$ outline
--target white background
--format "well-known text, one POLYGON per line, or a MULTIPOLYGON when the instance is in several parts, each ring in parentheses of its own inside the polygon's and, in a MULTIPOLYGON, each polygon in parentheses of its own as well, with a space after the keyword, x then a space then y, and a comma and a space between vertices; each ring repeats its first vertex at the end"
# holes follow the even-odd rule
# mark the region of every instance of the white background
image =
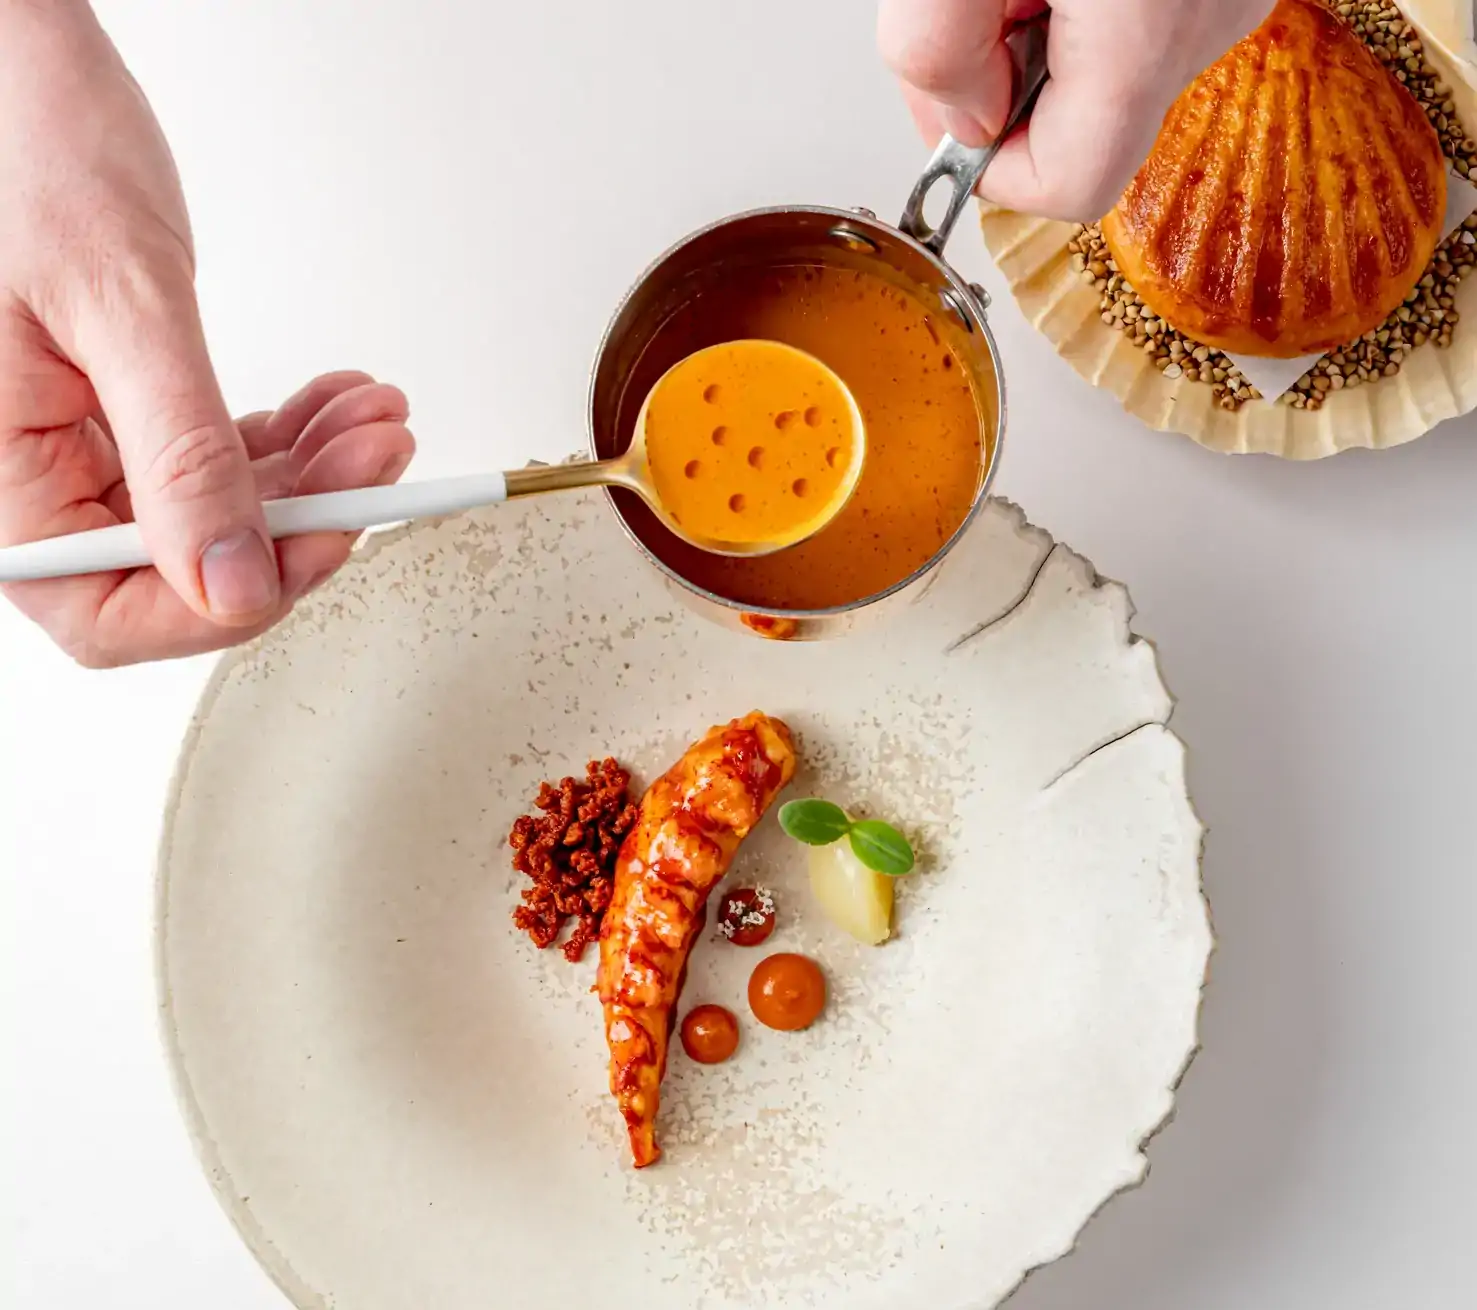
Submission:
MULTIPOLYGON (((1004 302, 993 313, 1010 378, 1011 428, 999 490, 1131 589, 1181 704, 1174 724, 1191 745, 1193 789, 1211 829, 1207 875, 1222 944, 1204 1017, 1204 1051, 1182 1092, 1178 1119, 1152 1147, 1153 1179, 1095 1220, 1076 1255, 1032 1279, 1012 1310, 1257 1310, 1472 1305, 1477 1050, 1474 617, 1477 552, 1477 424, 1462 420, 1405 449, 1311 466, 1218 457, 1142 429, 1073 375, 1004 302)), ((227 392, 238 410, 272 406, 315 371, 359 366, 406 387, 416 407, 420 476, 470 471, 560 455, 581 444, 585 372, 608 311, 646 260, 697 223, 748 206, 796 199, 897 211, 924 155, 872 50, 872 7, 853 0, 632 0, 627 4, 429 0, 110 0, 100 6, 176 146, 198 230, 206 318, 227 392)), ((208 667, 202 662, 97 675, 76 671, 8 611, 0 615, 0 949, 4 973, 0 1076, 7 1156, 0 1165, 7 1303, 33 1310, 108 1306, 271 1310, 281 1302, 216 1209, 177 1120, 156 1035, 150 940, 152 847, 174 751, 208 667)), ((973 229, 952 250, 966 271, 998 286, 973 229)))

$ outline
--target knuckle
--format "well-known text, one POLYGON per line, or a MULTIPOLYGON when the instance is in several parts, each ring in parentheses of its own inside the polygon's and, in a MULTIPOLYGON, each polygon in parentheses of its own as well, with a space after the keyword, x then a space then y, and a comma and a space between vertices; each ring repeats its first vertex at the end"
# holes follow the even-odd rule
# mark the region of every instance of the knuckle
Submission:
POLYGON ((102 671, 122 667, 132 661, 103 638, 98 624, 94 621, 86 621, 81 615, 70 612, 58 617, 59 621, 44 624, 56 645, 79 667, 92 671, 102 671))
POLYGON ((145 473, 145 484, 155 495, 174 501, 196 500, 216 495, 230 488, 236 480, 241 468, 241 454, 229 441, 223 439, 219 427, 210 423, 172 424, 175 434, 168 438, 153 457, 145 473))
POLYGON ((0 488, 13 491, 50 482, 62 464, 63 458, 76 443, 77 429, 73 427, 64 430, 22 431, 0 447, 0 488))
POLYGON ((85 231, 60 241, 65 258, 64 270, 50 294, 75 317, 85 310, 108 315, 131 314, 164 301, 163 287, 171 277, 166 267, 140 247, 136 235, 129 231, 127 215, 103 205, 88 221, 85 231))
POLYGON ((1099 187, 1084 189, 1061 197, 1052 216, 1067 221, 1085 224, 1097 223, 1112 210, 1118 196, 1109 188, 1099 187))
POLYGON ((116 652, 106 648, 95 641, 83 640, 61 643, 63 651, 81 668, 91 671, 105 671, 122 667, 129 662, 116 652))
POLYGON ((1101 164, 1071 169, 1056 177, 1045 187, 1041 207, 1045 216, 1073 222, 1094 223, 1102 219, 1117 203, 1122 187, 1116 174, 1101 164))
POLYGON ((890 70, 905 83, 929 95, 939 95, 954 89, 957 79, 954 62, 949 53, 927 36, 910 36, 893 39, 884 45, 883 56, 890 70))

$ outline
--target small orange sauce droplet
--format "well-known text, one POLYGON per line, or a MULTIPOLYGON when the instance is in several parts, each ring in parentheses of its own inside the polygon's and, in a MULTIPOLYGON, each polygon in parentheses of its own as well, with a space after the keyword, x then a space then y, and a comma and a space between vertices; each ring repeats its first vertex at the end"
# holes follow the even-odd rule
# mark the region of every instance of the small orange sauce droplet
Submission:
POLYGON ((777 429, 783 431, 789 428, 793 423, 796 417, 794 411, 782 411, 774 418, 774 424, 777 429))
POLYGON ((685 476, 689 479, 695 479, 699 474, 701 470, 701 465, 699 461, 694 459, 688 462, 684 469, 685 476))
POLYGON ((713 446, 721 447, 725 445, 727 439, 728 431, 726 427, 720 426, 713 429, 711 436, 713 446))
POLYGON ((739 1042, 738 1020, 729 1010, 716 1005, 702 1005, 689 1012, 681 1024, 680 1035, 684 1049, 690 1058, 700 1064, 717 1064, 729 1059, 737 1049, 739 1042))
POLYGON ((745 507, 745 498, 742 493, 736 493, 729 498, 729 507, 732 512, 736 514, 743 512, 745 507))
POLYGON ((824 975, 814 961, 798 954, 782 953, 767 957, 753 970, 748 987, 748 1000, 755 1017, 766 1026, 783 1031, 796 1031, 809 1027, 819 1016, 825 1007, 827 988, 824 975))
POLYGON ((792 485, 792 490, 794 495, 801 498, 805 497, 808 493, 809 489, 809 484, 805 478, 797 478, 792 485))
POLYGON ((811 406, 806 409, 804 413, 804 420, 807 425, 811 427, 817 427, 820 425, 822 416, 821 411, 818 406, 811 406))
POLYGON ((720 387, 715 383, 706 387, 703 393, 703 398, 706 403, 711 404, 716 404, 720 395, 720 387))
POLYGON ((826 452, 826 460, 827 466, 833 469, 837 467, 841 452, 839 447, 831 447, 826 452))
POLYGON ((747 459, 750 466, 755 469, 761 469, 763 464, 764 450, 759 446, 755 446, 749 451, 747 459))

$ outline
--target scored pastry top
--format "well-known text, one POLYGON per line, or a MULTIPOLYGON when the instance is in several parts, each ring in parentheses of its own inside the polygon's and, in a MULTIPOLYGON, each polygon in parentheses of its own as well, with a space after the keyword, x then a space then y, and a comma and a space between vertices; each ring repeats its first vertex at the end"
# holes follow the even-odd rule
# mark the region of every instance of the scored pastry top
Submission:
POLYGON ((1332 350, 1373 329, 1401 304, 1424 273, 1441 239, 1446 203, 1446 170, 1439 138, 1420 106, 1339 17, 1317 0, 1281 0, 1265 24, 1192 83, 1171 108, 1150 158, 1102 226, 1119 270, 1153 311, 1189 337, 1231 353, 1289 358, 1332 350))

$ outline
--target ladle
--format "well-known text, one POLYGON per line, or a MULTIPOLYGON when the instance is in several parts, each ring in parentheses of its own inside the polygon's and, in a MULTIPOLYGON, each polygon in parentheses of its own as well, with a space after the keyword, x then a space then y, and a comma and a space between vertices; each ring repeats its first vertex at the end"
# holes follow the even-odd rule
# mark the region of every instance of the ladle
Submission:
MULTIPOLYGON (((761 556, 798 544, 826 526, 845 505, 857 483, 866 451, 863 418, 849 389, 824 363, 805 353, 770 341, 725 343, 691 355, 666 372, 648 395, 630 447, 616 458, 327 493, 264 502, 267 530, 273 539, 331 530, 356 531, 405 521, 448 514, 528 496, 599 486, 623 487, 639 495, 676 534, 703 550, 734 556, 761 556), (700 536, 676 520, 659 495, 648 456, 646 416, 659 393, 707 355, 747 347, 754 356, 763 351, 782 351, 801 361, 814 378, 828 390, 845 396, 852 424, 851 460, 835 493, 822 503, 795 502, 793 518, 759 538, 700 536)), ((136 523, 125 523, 0 549, 0 584, 145 567, 152 562, 136 523)), ((803 423, 795 434, 806 439, 803 423)))

